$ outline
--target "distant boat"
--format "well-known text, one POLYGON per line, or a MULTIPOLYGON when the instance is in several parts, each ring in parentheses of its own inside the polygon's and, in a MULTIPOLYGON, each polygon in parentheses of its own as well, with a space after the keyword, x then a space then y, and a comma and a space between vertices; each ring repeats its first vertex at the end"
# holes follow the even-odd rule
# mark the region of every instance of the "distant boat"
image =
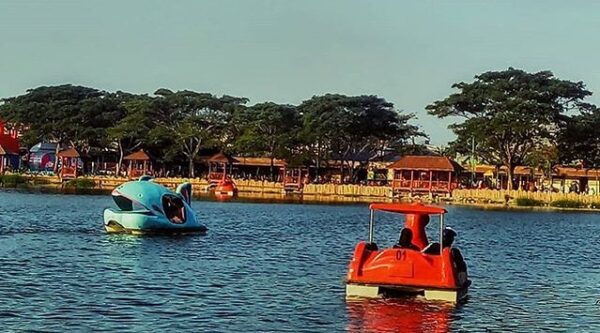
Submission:
POLYGON ((226 176, 222 180, 217 183, 215 187, 215 195, 218 200, 228 200, 234 198, 237 194, 238 190, 233 180, 226 176))

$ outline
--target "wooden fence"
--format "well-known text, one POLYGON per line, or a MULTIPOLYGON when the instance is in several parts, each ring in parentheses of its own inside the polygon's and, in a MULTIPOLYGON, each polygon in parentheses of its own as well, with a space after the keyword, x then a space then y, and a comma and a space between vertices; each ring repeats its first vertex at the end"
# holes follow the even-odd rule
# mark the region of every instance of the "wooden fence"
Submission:
POLYGON ((385 186, 375 186, 353 185, 327 184, 308 184, 304 186, 302 193, 305 195, 312 195, 325 196, 329 195, 334 196, 344 196, 357 197, 361 196, 366 197, 392 197, 392 188, 385 186))
POLYGON ((499 203, 505 203, 510 200, 518 198, 525 198, 537 200, 547 203, 559 200, 576 200, 587 204, 596 203, 600 203, 600 195, 593 195, 570 193, 540 192, 531 192, 514 190, 510 191, 504 190, 480 190, 473 189, 469 190, 463 189, 458 189, 453 191, 452 196, 455 201, 475 201, 499 203))

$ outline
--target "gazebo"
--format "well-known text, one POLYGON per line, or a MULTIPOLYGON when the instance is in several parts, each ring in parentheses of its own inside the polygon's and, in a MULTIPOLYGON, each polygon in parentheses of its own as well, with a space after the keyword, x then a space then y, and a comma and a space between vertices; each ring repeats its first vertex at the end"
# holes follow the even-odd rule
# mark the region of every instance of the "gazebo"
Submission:
POLYGON ((439 156, 409 156, 402 157, 402 158, 388 166, 389 169, 393 170, 394 176, 392 183, 393 192, 427 192, 432 193, 436 192, 449 193, 458 186, 458 177, 463 168, 459 164, 447 157, 439 156))
POLYGON ((77 178, 78 163, 80 155, 75 148, 68 148, 70 149, 63 150, 58 153, 58 157, 60 158, 60 168, 59 175, 62 180, 68 179, 72 179, 77 178))
POLYGON ((10 156, 17 156, 19 155, 7 149, 5 149, 1 144, 0 146, 0 174, 3 174, 11 165, 11 160, 10 156))
POLYGON ((219 152, 208 159, 208 164, 209 168, 208 179, 211 184, 216 183, 225 178, 227 174, 232 172, 232 167, 234 163, 239 163, 239 161, 231 156, 227 155, 222 152, 219 152), (229 167, 229 171, 227 170, 229 167))
POLYGON ((151 159, 143 149, 140 150, 128 155, 123 158, 124 160, 129 162, 128 165, 127 176, 131 179, 139 178, 141 176, 149 174, 152 172, 152 166, 151 159))

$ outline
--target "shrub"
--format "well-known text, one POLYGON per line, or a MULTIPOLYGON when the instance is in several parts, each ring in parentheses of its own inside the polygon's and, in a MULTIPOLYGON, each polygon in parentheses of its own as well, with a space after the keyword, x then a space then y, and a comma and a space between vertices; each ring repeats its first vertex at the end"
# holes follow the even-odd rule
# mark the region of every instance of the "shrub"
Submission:
POLYGON ((3 186, 11 187, 15 187, 20 184, 23 184, 27 182, 27 178, 23 176, 16 174, 9 174, 7 175, 0 175, 0 184, 1 182, 3 186))
POLYGON ((518 206, 543 206, 544 204, 544 202, 540 200, 533 199, 524 197, 520 197, 515 199, 515 204, 518 206))
POLYGON ((563 208, 581 208, 586 206, 583 202, 577 200, 567 199, 561 199, 559 200, 551 201, 550 206, 554 207, 563 208))
POLYGON ((593 202, 592 204, 591 202, 590 208, 595 209, 600 209, 600 202, 593 202))
POLYGON ((68 188, 83 189, 91 189, 95 187, 95 183, 92 179, 86 178, 77 178, 69 181, 64 185, 68 188))

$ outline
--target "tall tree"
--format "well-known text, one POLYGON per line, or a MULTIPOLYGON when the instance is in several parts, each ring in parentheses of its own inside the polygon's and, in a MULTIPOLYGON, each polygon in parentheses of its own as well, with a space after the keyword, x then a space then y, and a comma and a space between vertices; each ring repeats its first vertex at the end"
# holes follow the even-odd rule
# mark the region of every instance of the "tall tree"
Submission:
POLYGON ((351 96, 327 94, 323 96, 316 96, 309 100, 302 103, 299 107, 304 116, 304 126, 303 131, 307 139, 314 148, 318 166, 323 158, 329 158, 333 155, 349 168, 351 180, 353 178, 355 165, 358 160, 367 159, 372 156, 379 150, 405 142, 414 137, 421 134, 417 127, 408 123, 414 116, 410 114, 403 114, 397 111, 391 103, 380 97, 371 95, 351 96))
POLYGON ((290 105, 282 105, 270 102, 255 105, 246 109, 242 117, 245 121, 243 133, 236 141, 238 148, 244 151, 263 154, 267 154, 270 158, 270 174, 272 181, 274 178, 274 158, 280 158, 289 157, 292 145, 300 127, 301 117, 295 107, 290 105))
POLYGON ((508 168, 509 190, 513 187, 513 175, 515 166, 524 163, 531 152, 537 147, 556 143, 559 128, 563 125, 566 118, 564 114, 570 110, 586 110, 593 107, 583 100, 591 94, 582 83, 556 79, 550 71, 530 73, 518 69, 510 68, 503 71, 492 71, 477 75, 472 83, 461 82, 453 85, 460 92, 452 94, 444 100, 437 101, 426 107, 430 114, 443 118, 450 116, 464 118, 463 122, 456 122, 449 126, 458 137, 452 144, 454 150, 469 154, 472 140, 476 140, 478 156, 489 164, 504 165, 508 168))
POLYGON ((152 102, 152 98, 146 95, 115 94, 111 96, 117 104, 114 109, 120 110, 121 114, 111 127, 106 130, 107 134, 106 138, 111 142, 116 144, 118 151, 118 161, 116 167, 116 172, 118 176, 121 171, 124 155, 140 147, 148 139, 147 135, 151 128, 153 128, 153 123, 149 113, 150 107, 152 102))
POLYGON ((189 177, 195 177, 195 161, 201 149, 216 145, 224 140, 225 130, 237 106, 246 103, 248 99, 229 96, 218 97, 208 93, 199 93, 187 90, 175 92, 165 89, 160 89, 155 92, 156 97, 151 106, 151 113, 156 122, 156 126, 150 131, 150 136, 155 138, 159 136, 171 136, 177 144, 173 148, 176 152, 180 152, 188 159, 189 177))

